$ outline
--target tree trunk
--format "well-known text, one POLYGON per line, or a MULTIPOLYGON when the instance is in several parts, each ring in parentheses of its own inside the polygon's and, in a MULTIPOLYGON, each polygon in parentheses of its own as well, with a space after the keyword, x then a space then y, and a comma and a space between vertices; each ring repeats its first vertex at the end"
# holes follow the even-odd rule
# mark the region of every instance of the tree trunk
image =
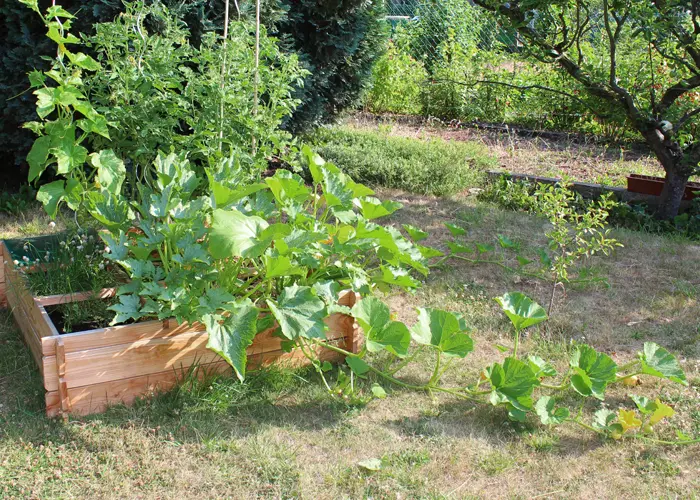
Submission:
POLYGON ((663 221, 675 217, 678 213, 685 189, 690 176, 690 171, 683 165, 683 154, 676 142, 665 141, 662 133, 654 128, 637 127, 661 164, 666 172, 665 181, 655 216, 663 221))
POLYGON ((680 206, 685 190, 686 185, 689 179, 689 175, 676 165, 666 168, 666 174, 664 187, 660 199, 660 203, 656 214, 659 219, 668 220, 678 215, 680 206))

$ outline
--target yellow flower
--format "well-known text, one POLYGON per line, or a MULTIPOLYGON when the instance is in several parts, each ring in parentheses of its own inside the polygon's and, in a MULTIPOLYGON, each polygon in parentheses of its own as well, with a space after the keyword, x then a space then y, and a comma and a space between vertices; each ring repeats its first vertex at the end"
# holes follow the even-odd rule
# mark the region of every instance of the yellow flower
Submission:
POLYGON ((669 406, 663 403, 657 398, 655 402, 655 409, 650 419, 650 424, 653 425, 657 423, 663 419, 667 417, 672 417, 675 413, 673 409, 669 406))
POLYGON ((636 411, 632 410, 627 410, 619 409, 618 416, 619 422, 623 428, 623 432, 629 431, 627 430, 641 427, 642 422, 637 416, 636 411))

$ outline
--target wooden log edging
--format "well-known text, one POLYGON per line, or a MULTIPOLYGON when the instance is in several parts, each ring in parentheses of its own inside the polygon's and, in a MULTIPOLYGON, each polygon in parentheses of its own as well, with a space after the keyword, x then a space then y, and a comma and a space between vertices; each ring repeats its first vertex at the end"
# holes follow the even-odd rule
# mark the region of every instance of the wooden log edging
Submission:
MULTIPOLYGON (((651 207, 657 207, 661 199, 657 196, 642 194, 628 191, 626 188, 592 183, 580 182, 572 182, 572 189, 580 194, 587 199, 595 199, 606 193, 611 193, 620 201, 628 203, 645 203, 651 207)), ((561 182, 561 178, 555 178, 508 172, 506 171, 487 171, 487 177, 490 182, 504 176, 514 180, 526 181, 534 184, 538 183, 547 184, 557 184, 561 182)), ((687 201, 681 202, 681 210, 686 210, 691 204, 687 201)))
MULTIPOLYGON (((0 253, 3 259, 0 287, 0 302, 8 305, 42 375, 47 416, 84 415, 104 411, 110 404, 130 404, 136 399, 156 392, 168 390, 189 377, 202 378, 207 375, 231 373, 231 367, 216 354, 207 348, 208 336, 202 323, 180 324, 174 319, 136 323, 60 335, 44 307, 51 305, 114 296, 114 289, 106 289, 96 294, 59 295, 47 297, 32 297, 25 279, 15 267, 5 242, 0 240, 0 253)), ((282 339, 274 335, 275 327, 259 333, 247 350, 249 370, 274 364, 297 367, 308 364, 308 359, 299 351, 286 352, 282 350, 282 339)), ((362 338, 357 323, 348 315, 334 313, 324 320, 328 328, 326 334, 327 340, 352 352, 358 352, 362 338)), ((321 360, 342 361, 341 355, 319 346, 317 352, 321 360)), ((338 303, 351 308, 359 298, 354 292, 343 292, 338 303)))

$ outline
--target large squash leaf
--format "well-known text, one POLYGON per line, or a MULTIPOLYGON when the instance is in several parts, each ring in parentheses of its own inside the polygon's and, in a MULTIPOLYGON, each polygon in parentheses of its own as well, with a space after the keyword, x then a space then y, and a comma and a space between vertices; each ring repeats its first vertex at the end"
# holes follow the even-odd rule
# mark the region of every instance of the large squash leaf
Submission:
POLYGON ((455 313, 429 308, 418 308, 418 321, 411 329, 412 338, 419 344, 434 346, 444 354, 450 356, 463 358, 473 350, 474 346, 472 338, 467 333, 468 329, 464 320, 455 313))
POLYGON ((246 299, 240 302, 226 305, 226 315, 215 314, 208 314, 203 317, 203 322, 206 326, 209 337, 207 347, 217 353, 231 365, 241 381, 245 378, 245 373, 247 361, 246 350, 252 343, 257 333, 257 320, 259 312, 250 300, 246 299))
POLYGON ((314 294, 311 288, 306 286, 299 286, 295 284, 285 288, 276 301, 268 298, 267 303, 273 315, 279 323, 282 334, 292 341, 298 337, 324 339, 326 327, 324 320, 327 315, 327 310, 324 302, 314 294))

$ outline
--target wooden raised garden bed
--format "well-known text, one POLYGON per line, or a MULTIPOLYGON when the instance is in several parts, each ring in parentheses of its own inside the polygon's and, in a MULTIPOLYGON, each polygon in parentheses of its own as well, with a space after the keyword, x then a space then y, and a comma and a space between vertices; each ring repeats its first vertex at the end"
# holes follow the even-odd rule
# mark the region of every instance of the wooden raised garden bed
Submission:
MULTIPOLYGON (((664 177, 659 177, 636 174, 630 174, 627 178, 628 191, 656 196, 661 196, 665 182, 664 177)), ((683 200, 692 200, 695 196, 693 192, 700 191, 700 183, 688 182, 686 185, 684 193, 683 200)))
MULTIPOLYGON (((183 379, 186 374, 194 369, 198 375, 230 372, 230 366, 216 354, 207 348, 208 336, 202 324, 178 324, 177 320, 148 321, 72 333, 60 334, 45 308, 53 305, 96 298, 95 294, 80 294, 39 297, 32 296, 21 273, 14 265, 12 256, 5 242, 0 240, 0 258, 3 265, 0 271, 0 302, 11 308, 14 317, 41 373, 46 394, 46 411, 48 416, 71 414, 82 415, 103 411, 109 404, 130 403, 137 397, 169 389, 183 379)), ((248 349, 248 368, 252 369, 274 363, 297 366, 308 364, 308 359, 299 351, 285 352, 281 349, 281 339, 273 335, 273 328, 259 334, 248 349)), ((326 319, 328 340, 349 351, 357 352, 360 340, 357 326, 352 317, 335 312, 326 319)), ((342 356, 327 349, 319 348, 320 360, 340 361, 342 356)), ((342 294, 339 303, 351 307, 357 300, 356 294, 347 292, 342 294)), ((105 298, 114 294, 114 290, 105 289, 96 297, 105 298)))

